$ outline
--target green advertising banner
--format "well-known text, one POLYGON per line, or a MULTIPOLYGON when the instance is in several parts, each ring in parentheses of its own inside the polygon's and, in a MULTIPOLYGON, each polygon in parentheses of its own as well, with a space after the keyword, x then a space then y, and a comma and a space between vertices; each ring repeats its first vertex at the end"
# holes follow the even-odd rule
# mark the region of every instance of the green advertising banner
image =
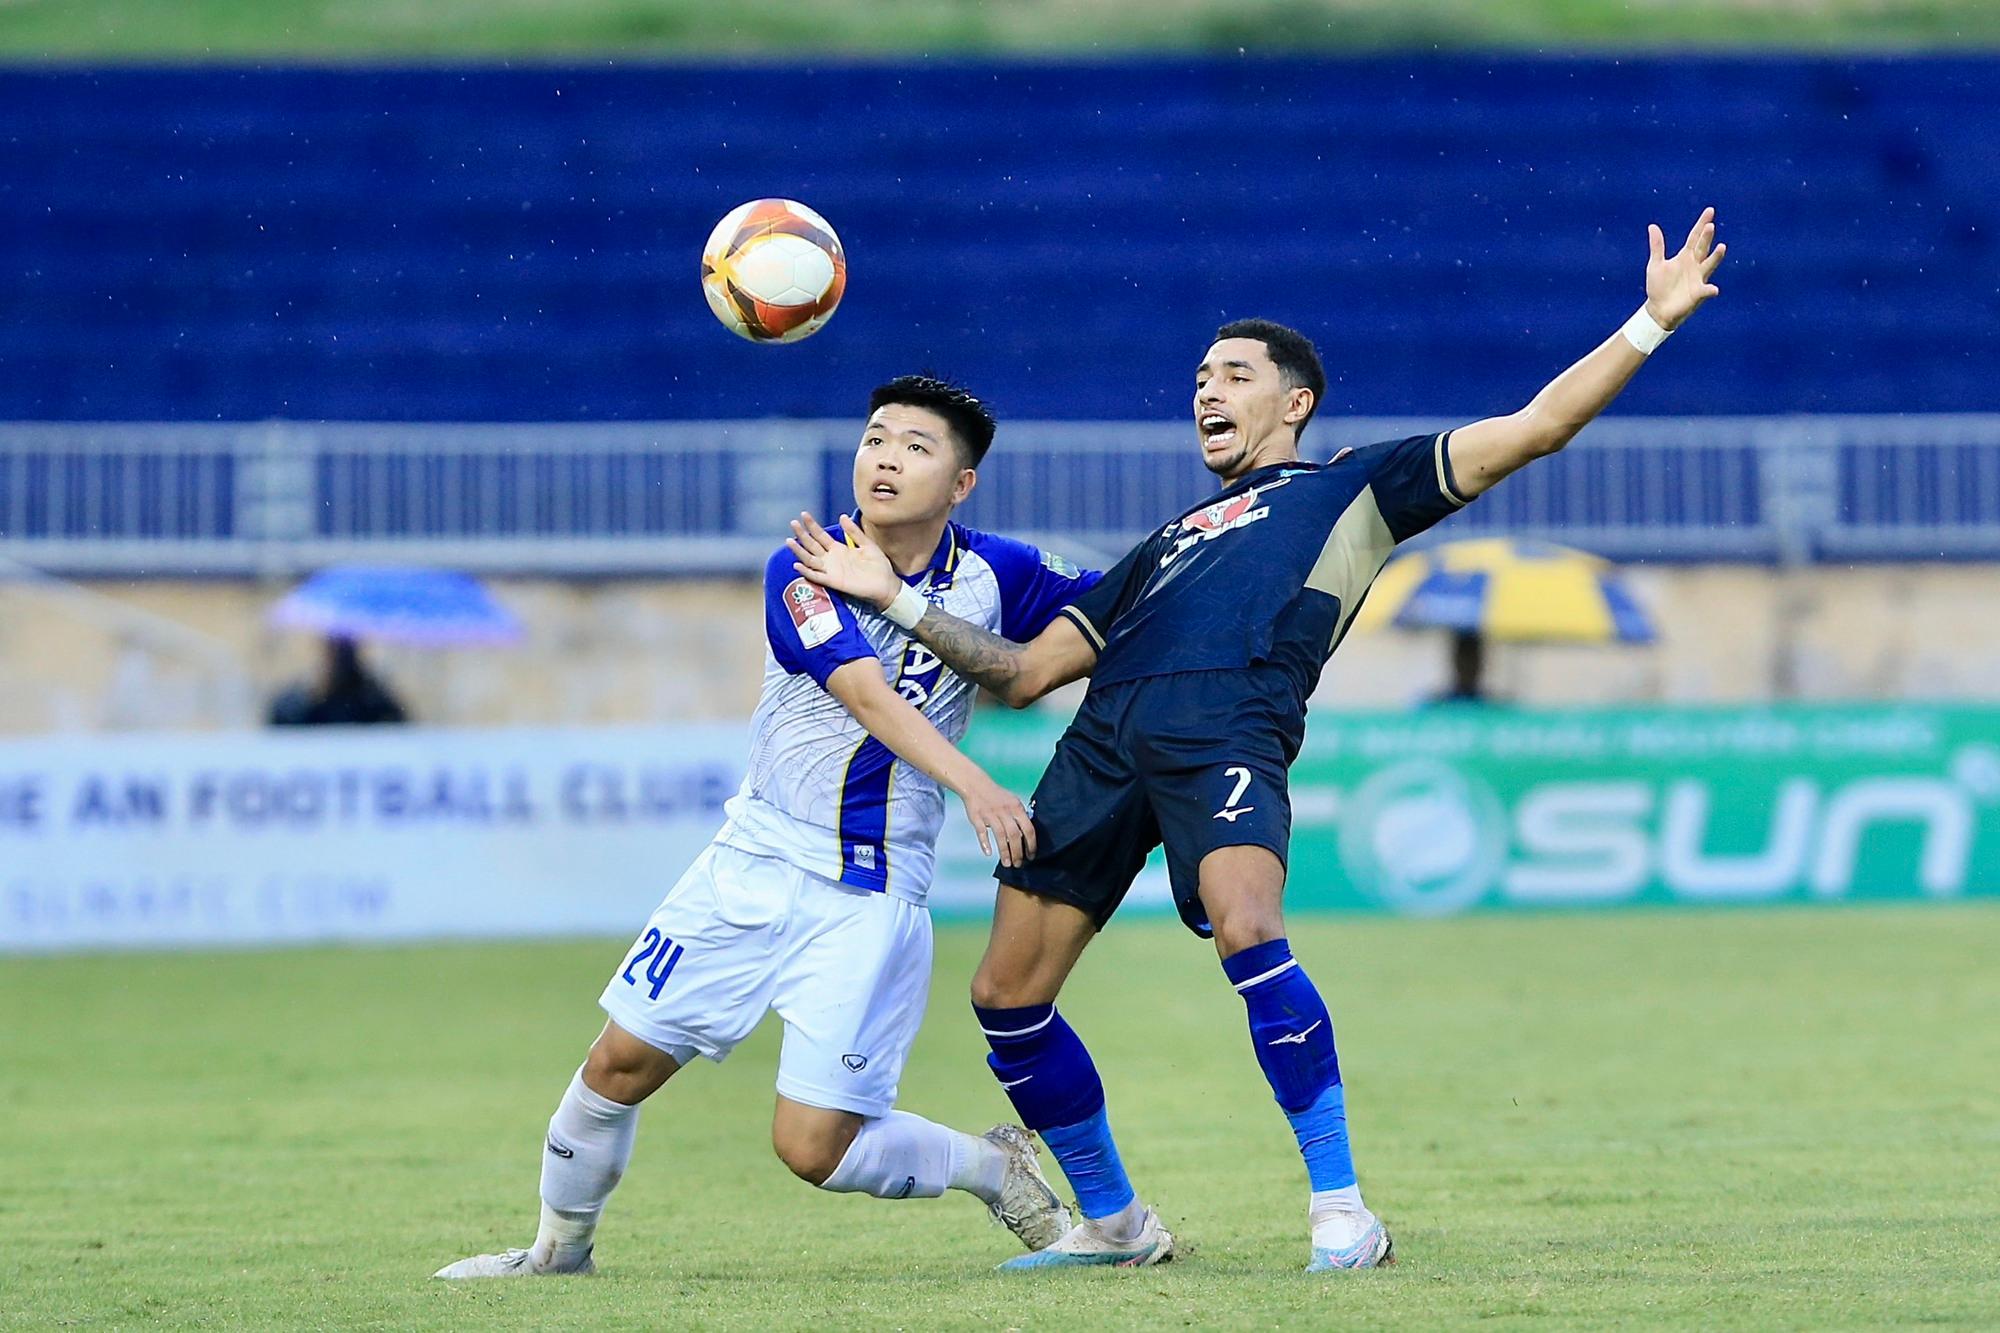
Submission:
MULTIPOLYGON (((1759 708, 1533 712, 1501 707, 1443 707, 1407 715, 1314 713, 1292 779, 1294 822, 1288 902, 1291 906, 1435 915, 1491 909, 1954 898, 2000 894, 2000 709, 1964 706, 1844 705, 1759 708)), ((981 715, 967 748, 1003 785, 1029 792, 1065 723, 1031 713, 981 715)), ((1159 854, 1147 873, 1154 890, 1134 900, 1158 902, 1159 854)))

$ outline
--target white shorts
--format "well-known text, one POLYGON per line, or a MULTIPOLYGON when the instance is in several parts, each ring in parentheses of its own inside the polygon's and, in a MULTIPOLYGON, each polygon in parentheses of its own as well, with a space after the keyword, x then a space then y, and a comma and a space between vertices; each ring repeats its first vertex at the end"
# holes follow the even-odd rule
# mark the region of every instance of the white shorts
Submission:
POLYGON ((697 1054, 720 1062, 774 1009, 786 1023, 776 1087, 779 1094, 796 1102, 873 1117, 888 1113, 895 1102, 900 1076, 925 1011, 932 964, 932 931, 927 909, 891 895, 851 888, 779 860, 712 843, 669 891, 599 999, 617 1025, 684 1064, 697 1054))

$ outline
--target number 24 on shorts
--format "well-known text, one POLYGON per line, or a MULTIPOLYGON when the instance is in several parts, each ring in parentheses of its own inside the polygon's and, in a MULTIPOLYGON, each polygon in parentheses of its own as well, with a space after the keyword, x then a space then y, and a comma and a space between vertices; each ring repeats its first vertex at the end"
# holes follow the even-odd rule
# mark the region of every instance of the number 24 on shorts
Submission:
POLYGON ((634 970, 645 964, 644 978, 649 985, 650 998, 657 1000, 684 952, 684 948, 654 928, 649 928, 643 938, 641 947, 622 972, 622 979, 629 984, 638 985, 640 981, 634 975, 634 970))

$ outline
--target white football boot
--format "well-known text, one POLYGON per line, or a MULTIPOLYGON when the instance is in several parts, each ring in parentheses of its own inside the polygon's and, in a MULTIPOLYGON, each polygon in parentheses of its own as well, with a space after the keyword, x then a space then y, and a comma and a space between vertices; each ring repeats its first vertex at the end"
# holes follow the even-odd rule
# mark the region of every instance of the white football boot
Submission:
POLYGON ((1175 1238, 1160 1222, 1155 1212, 1148 1207, 1139 1234, 1130 1241, 1118 1241, 1105 1236, 1090 1218, 1073 1227, 1057 1241, 1033 1253, 1013 1258, 999 1265, 1000 1271, 1022 1271, 1049 1268, 1087 1266, 1144 1267, 1171 1261, 1177 1254, 1175 1238))
POLYGON ((1312 1227, 1311 1238, 1313 1253, 1307 1272, 1384 1267, 1394 1262, 1393 1240, 1374 1213, 1364 1210, 1336 1212, 1312 1227))
POLYGON ((596 1273, 591 1252, 586 1251, 579 1261, 564 1265, 537 1263, 530 1249, 510 1249, 501 1253, 472 1256, 453 1263, 437 1271, 433 1276, 438 1279, 457 1280, 487 1278, 575 1275, 587 1276, 596 1273))
POLYGON ((1041 1171, 1033 1136, 1013 1124, 1000 1124, 980 1137, 1002 1150, 1007 1163, 999 1199, 988 1207, 993 1218, 1014 1233, 1030 1251, 1038 1251, 1059 1241, 1072 1227, 1071 1215, 1041 1171))

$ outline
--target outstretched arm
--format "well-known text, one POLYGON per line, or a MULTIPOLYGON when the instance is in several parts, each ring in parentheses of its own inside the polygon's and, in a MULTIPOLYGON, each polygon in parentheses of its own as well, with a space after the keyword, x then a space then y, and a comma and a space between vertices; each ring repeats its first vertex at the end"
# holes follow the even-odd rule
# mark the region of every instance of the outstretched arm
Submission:
POLYGON ((1558 451, 1611 403, 1645 362, 1652 348, 1720 290, 1709 281, 1726 254, 1726 245, 1714 245, 1715 209, 1704 209, 1677 255, 1667 257, 1660 227, 1649 225, 1650 256, 1646 271, 1646 302, 1629 323, 1547 385, 1527 406, 1509 415, 1479 421, 1452 431, 1449 445, 1452 470, 1459 493, 1468 500, 1530 462, 1558 451))
MULTIPOLYGON (((1010 706, 1021 709, 1059 686, 1088 675, 1096 659, 1096 649, 1074 623, 1061 615, 1029 643, 1017 643, 929 604, 910 631, 956 673, 990 691, 1010 706)), ((847 516, 840 519, 847 541, 830 536, 809 513, 791 523, 793 535, 787 543, 796 559, 795 570, 812 581, 884 614, 906 587, 877 545, 847 516)))
POLYGON ((1089 675, 1098 654, 1073 621, 1060 615, 1028 644, 1017 643, 946 612, 932 604, 912 632, 956 673, 992 692, 1011 707, 1023 708, 1056 688, 1089 675))

